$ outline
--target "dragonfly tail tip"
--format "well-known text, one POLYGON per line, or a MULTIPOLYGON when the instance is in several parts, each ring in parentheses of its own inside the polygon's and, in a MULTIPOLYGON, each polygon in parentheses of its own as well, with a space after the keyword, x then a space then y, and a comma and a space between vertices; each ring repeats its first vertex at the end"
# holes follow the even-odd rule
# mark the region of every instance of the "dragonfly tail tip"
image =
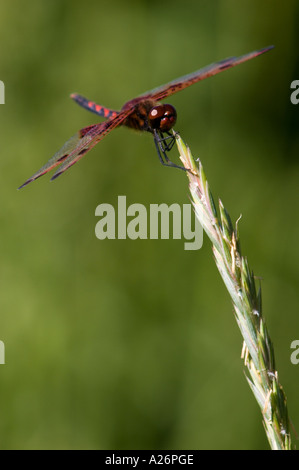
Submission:
POLYGON ((20 190, 26 186, 31 182, 34 180, 30 179, 28 180, 20 186, 16 189, 19 190, 20 190))
POLYGON ((59 173, 55 173, 50 180, 51 181, 53 181, 61 175, 61 172, 57 172, 59 173))

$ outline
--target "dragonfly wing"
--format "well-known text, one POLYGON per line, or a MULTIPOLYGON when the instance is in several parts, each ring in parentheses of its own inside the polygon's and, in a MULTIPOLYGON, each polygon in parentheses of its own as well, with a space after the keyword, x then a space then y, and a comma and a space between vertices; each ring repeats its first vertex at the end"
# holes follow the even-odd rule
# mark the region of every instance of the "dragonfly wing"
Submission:
POLYGON ((156 101, 159 101, 169 96, 174 94, 183 89, 190 86, 195 83, 209 77, 217 74, 232 67, 247 61, 260 55, 272 49, 275 46, 271 46, 237 57, 232 57, 209 65, 192 73, 179 78, 167 84, 157 88, 138 97, 138 99, 152 99, 156 101))
POLYGON ((59 164, 62 164, 58 171, 53 175, 52 180, 56 178, 86 154, 90 150, 112 130, 123 122, 132 111, 131 109, 118 114, 116 118, 102 123, 89 126, 84 128, 79 131, 65 143, 61 149, 42 167, 22 185, 17 189, 20 189, 27 185, 41 176, 47 173, 59 164))
POLYGON ((84 108, 98 115, 107 119, 115 118, 119 113, 118 111, 115 111, 98 104, 76 93, 74 93, 70 95, 70 96, 75 102, 84 108))
POLYGON ((91 127, 91 129, 82 137, 82 141, 67 157, 63 162, 61 166, 56 172, 51 179, 52 181, 58 177, 74 164, 81 158, 99 142, 112 130, 123 122, 133 111, 131 108, 127 110, 119 113, 115 118, 96 125, 91 127))
POLYGON ((54 156, 50 158, 48 162, 44 165, 33 175, 21 185, 18 189, 20 189, 24 187, 33 181, 52 170, 54 168, 67 158, 67 157, 79 144, 81 139, 80 137, 80 133, 85 130, 88 132, 92 126, 87 126, 89 127, 83 129, 78 132, 73 136, 56 152, 54 156))

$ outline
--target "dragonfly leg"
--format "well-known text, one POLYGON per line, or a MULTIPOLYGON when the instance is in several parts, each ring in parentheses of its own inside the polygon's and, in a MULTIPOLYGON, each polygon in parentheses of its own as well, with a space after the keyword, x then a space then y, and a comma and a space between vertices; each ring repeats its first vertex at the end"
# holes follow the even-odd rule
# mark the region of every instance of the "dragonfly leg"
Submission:
POLYGON ((184 171, 188 171, 189 170, 184 167, 180 166, 174 163, 168 158, 167 153, 167 152, 171 150, 175 142, 175 137, 167 131, 168 136, 166 138, 162 133, 158 133, 154 128, 154 140, 158 155, 159 159, 162 164, 162 165, 176 168, 181 169, 184 171), (168 144, 167 142, 170 138, 170 142, 168 144))
POLYGON ((164 151, 170 151, 175 143, 175 136, 169 132, 168 131, 163 133, 161 132, 159 132, 159 141, 163 147, 164 149, 164 151), (167 135, 166 138, 164 134, 168 134, 167 135))

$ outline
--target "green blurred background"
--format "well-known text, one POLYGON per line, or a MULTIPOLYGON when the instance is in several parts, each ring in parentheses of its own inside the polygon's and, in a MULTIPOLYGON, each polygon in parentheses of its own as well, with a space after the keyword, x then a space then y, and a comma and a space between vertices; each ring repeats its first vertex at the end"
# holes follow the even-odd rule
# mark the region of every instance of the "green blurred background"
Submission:
MULTIPOLYGON (((117 195, 126 195, 128 204, 189 203, 186 174, 160 166, 151 136, 124 129, 115 130, 67 173, 51 184, 49 174, 21 191, 15 189, 37 170, 78 129, 101 120, 78 106, 68 98, 75 91, 117 110, 124 102, 150 89, 217 60, 274 44, 275 50, 192 87, 168 99, 178 109, 177 129, 196 155, 200 155, 215 198, 221 197, 233 220, 243 215, 240 225, 242 248, 256 274, 262 278, 264 315, 274 344, 280 380, 288 397, 289 412, 295 427, 299 428, 298 380, 299 367, 290 363, 291 341, 299 338, 298 122, 299 107, 290 104, 290 82, 299 78, 298 56, 299 2, 244 0, 137 1, 17 0, 0 2, 0 78, 5 84, 5 105, 0 106, 1 152, 0 339, 5 343, 6 365, 0 366, 0 449, 268 449, 268 445, 261 422, 260 410, 247 384, 240 355, 242 340, 233 315, 232 305, 214 263, 210 243, 205 235, 202 249, 193 253, 183 250, 183 240, 98 240, 95 236, 95 208, 102 203, 117 205, 117 195)), ((177 149, 172 150, 172 159, 177 161, 177 149)))

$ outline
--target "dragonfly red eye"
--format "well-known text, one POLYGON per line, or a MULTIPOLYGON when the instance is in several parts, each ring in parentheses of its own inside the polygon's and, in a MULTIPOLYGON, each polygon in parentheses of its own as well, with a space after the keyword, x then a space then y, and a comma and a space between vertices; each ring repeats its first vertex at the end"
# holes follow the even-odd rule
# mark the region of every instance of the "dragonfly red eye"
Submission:
POLYGON ((177 118, 177 114, 175 108, 169 104, 163 105, 158 105, 152 108, 149 113, 148 117, 151 128, 160 130, 162 132, 167 132, 173 127, 175 123, 177 118))

